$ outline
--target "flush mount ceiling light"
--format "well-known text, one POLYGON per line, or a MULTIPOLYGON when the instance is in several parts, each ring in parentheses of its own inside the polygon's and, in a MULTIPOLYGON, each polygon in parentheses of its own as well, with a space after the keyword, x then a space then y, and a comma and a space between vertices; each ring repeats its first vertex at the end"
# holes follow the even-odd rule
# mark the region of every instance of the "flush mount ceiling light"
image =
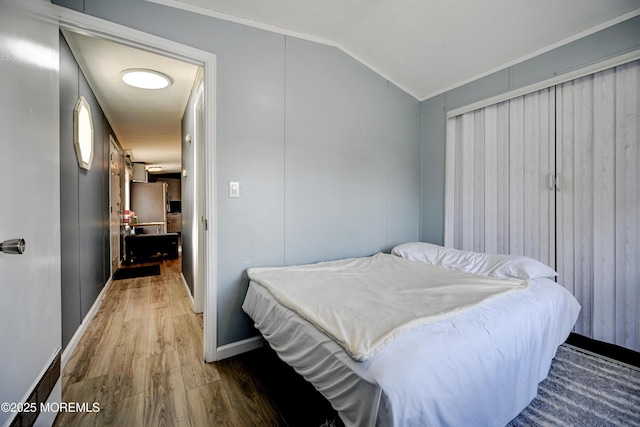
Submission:
POLYGON ((162 171, 162 167, 156 166, 149 166, 151 167, 147 167, 147 171, 150 172, 158 172, 162 171))
POLYGON ((165 88, 172 84, 173 80, 168 76, 157 71, 146 69, 128 69, 121 72, 121 79, 127 84, 136 88, 149 89, 160 89, 165 88))

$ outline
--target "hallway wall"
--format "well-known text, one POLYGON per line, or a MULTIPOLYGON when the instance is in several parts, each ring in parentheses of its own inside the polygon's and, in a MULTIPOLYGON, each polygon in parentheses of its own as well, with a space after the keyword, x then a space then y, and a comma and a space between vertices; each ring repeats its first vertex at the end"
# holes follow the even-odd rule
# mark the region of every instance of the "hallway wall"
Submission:
POLYGON ((109 166, 108 162, 109 150, 109 135, 112 131, 96 99, 61 33, 60 40, 60 177, 61 250, 62 334, 62 347, 65 348, 75 333, 110 277, 109 216, 109 166), (94 128, 94 156, 89 172, 79 168, 73 141, 73 118, 74 108, 79 96, 84 96, 90 105, 94 128))
POLYGON ((194 203, 194 195, 195 161, 194 152, 195 144, 192 142, 195 134, 194 127, 194 116, 195 86, 188 99, 182 121, 182 136, 181 145, 182 167, 187 173, 181 180, 181 186, 182 230, 182 272, 192 296, 194 295, 195 257, 196 255, 193 246, 194 242, 193 227, 194 203), (185 140, 186 134, 191 136, 190 143, 185 140))

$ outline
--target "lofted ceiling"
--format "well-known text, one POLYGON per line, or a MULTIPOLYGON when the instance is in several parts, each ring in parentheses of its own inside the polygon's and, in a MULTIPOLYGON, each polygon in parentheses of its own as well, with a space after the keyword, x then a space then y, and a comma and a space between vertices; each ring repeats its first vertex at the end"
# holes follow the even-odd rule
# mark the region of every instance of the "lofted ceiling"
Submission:
MULTIPOLYGON (((344 51, 419 100, 423 100, 605 27, 640 14, 640 0, 632 0, 348 0, 147 0, 152 2, 334 46, 344 51)), ((90 36, 64 31, 65 37, 96 95, 122 146, 132 156, 132 160, 163 168, 162 172, 178 172, 181 168, 181 119, 199 67, 194 65, 90 36), (121 71, 129 68, 151 68, 171 76, 174 82, 168 89, 147 90, 128 87, 120 79, 121 71)))
POLYGON ((568 41, 581 33, 609 25, 625 15, 640 11, 640 1, 633 0, 351 0, 148 0, 153 2, 184 9, 279 32, 303 37, 337 46, 362 62, 419 100, 424 100, 466 82, 568 41))

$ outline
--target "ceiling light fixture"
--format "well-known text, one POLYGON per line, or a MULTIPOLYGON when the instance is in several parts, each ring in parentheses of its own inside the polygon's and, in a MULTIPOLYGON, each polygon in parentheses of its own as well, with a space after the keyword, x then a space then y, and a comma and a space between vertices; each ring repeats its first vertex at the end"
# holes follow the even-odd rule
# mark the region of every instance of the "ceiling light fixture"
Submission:
POLYGON ((162 171, 162 167, 156 166, 149 166, 151 167, 147 167, 147 171, 150 172, 158 172, 162 171))
POLYGON ((149 89, 160 89, 165 88, 172 84, 173 80, 168 76, 160 72, 148 69, 128 69, 121 72, 121 79, 127 84, 136 88, 149 89))

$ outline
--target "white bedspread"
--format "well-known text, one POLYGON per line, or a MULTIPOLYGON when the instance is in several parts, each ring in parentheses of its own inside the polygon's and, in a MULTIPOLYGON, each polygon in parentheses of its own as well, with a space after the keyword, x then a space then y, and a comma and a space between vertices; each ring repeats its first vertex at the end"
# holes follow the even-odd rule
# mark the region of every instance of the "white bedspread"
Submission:
POLYGON ((440 321, 478 306, 500 295, 528 288, 528 282, 512 279, 498 279, 440 268, 390 255, 381 253, 370 257, 340 260, 309 265, 278 268, 253 268, 248 271, 249 279, 267 288, 278 301, 312 323, 333 338, 356 361, 368 360, 398 337, 418 327, 440 321))
POLYGON ((329 336, 277 301, 265 287, 251 281, 243 306, 262 335, 283 361, 290 365, 326 397, 348 427, 463 426, 502 427, 517 415, 536 395, 538 383, 546 377, 557 348, 567 337, 577 318, 580 306, 567 290, 553 281, 543 278, 530 281, 530 288, 491 299, 486 303, 447 319, 417 328, 401 336, 374 357, 364 362, 356 362, 329 336))

